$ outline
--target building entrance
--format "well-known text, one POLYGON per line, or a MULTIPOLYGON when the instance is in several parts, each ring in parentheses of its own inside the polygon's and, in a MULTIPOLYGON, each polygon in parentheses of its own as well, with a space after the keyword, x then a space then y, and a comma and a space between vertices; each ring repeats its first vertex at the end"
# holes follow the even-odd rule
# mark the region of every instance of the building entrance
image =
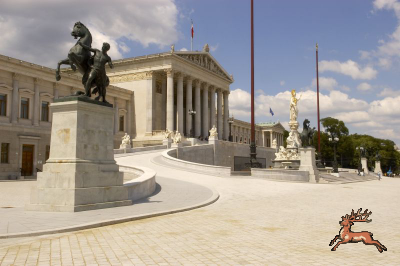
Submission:
POLYGON ((34 145, 26 145, 24 144, 22 148, 22 161, 21 176, 32 176, 33 172, 33 161, 34 145))

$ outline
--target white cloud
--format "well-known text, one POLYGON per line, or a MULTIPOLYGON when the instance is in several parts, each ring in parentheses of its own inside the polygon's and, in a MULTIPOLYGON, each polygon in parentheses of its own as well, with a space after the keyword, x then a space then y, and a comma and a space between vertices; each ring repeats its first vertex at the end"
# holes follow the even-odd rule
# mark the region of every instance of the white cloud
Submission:
POLYGON ((351 89, 347 86, 343 85, 339 87, 341 88, 341 89, 347 92, 351 91, 351 89))
POLYGON ((321 72, 330 71, 338 73, 352 77, 354 79, 364 79, 368 80, 373 79, 376 77, 378 72, 370 66, 361 67, 359 64, 351 60, 349 60, 345 62, 340 62, 335 60, 333 61, 328 61, 324 60, 319 63, 319 69, 321 72))
MULTIPOLYGON (((319 88, 322 90, 326 90, 330 91, 335 89, 338 85, 337 81, 333 78, 327 77, 319 77, 319 88)), ((312 87, 315 87, 316 85, 316 79, 315 77, 312 81, 312 87)))
MULTIPOLYGON (((346 125, 350 129, 350 133, 368 134, 380 138, 385 138, 395 140, 400 140, 400 134, 394 136, 391 132, 400 132, 400 108, 395 107, 400 103, 400 95, 396 98, 387 98, 369 103, 363 100, 355 98, 351 98, 348 94, 337 90, 333 90, 325 93, 320 93, 320 112, 321 118, 330 116, 344 121, 346 125)), ((255 114, 257 122, 266 121, 287 121, 289 114, 290 90, 273 95, 258 95, 255 99, 255 114), (273 110, 275 114, 272 118, 269 112, 269 107, 273 110)), ((230 113, 234 113, 235 117, 246 121, 250 121, 250 93, 241 89, 231 90, 230 99, 230 113)), ((311 90, 305 90, 307 91, 297 92, 298 98, 301 94, 301 100, 298 102, 299 114, 298 122, 302 122, 306 117, 311 121, 312 126, 316 126, 316 109, 316 92, 311 90)), ((287 122, 281 122, 288 130, 287 122)))
POLYGON ((366 121, 370 120, 370 115, 365 111, 353 111, 351 112, 342 112, 335 114, 335 118, 343 121, 346 123, 352 123, 366 121))
POLYGON ((285 85, 285 81, 283 80, 281 81, 280 82, 280 86, 284 86, 285 85))
POLYGON ((188 49, 186 48, 181 48, 180 51, 188 51, 188 49))
POLYGON ((357 88, 358 90, 363 91, 370 91, 372 88, 373 87, 369 84, 365 82, 362 83, 357 86, 357 88))
POLYGON ((387 40, 380 39, 378 42, 379 45, 376 50, 370 51, 368 59, 377 59, 376 64, 384 69, 390 69, 394 61, 399 62, 400 56, 400 3, 396 0, 375 0, 373 3, 374 11, 381 10, 393 10, 397 18, 397 26, 394 32, 388 36, 387 40))
MULTIPOLYGON (((90 1, 81 1, 77 0, 61 1, 38 0, 34 1, 26 0, 15 1, 9 0, 2 0, 0 12, 0 32, 2 32, 2 40, 0 44, 0 53, 20 59, 55 68, 56 62, 67 57, 68 51, 76 42, 70 34, 75 22, 80 21, 87 26, 92 33, 95 41, 101 43, 105 41, 109 42, 111 46, 110 54, 113 59, 121 58, 123 54, 130 51, 122 39, 137 42, 146 47, 150 44, 155 44, 162 48, 176 42, 180 34, 177 29, 178 10, 173 0, 154 0, 150 1, 134 0, 117 0, 113 1, 99 0, 94 4, 90 1)), ((94 49, 102 47, 93 44, 94 49)))
POLYGON ((390 88, 385 88, 377 95, 380 97, 395 97, 400 95, 400 91, 397 91, 390 88))
POLYGON ((250 111, 251 105, 250 107, 251 101, 251 96, 248 92, 239 88, 235 90, 231 90, 229 97, 229 110, 230 114, 233 114, 238 117, 245 117, 250 115, 250 111))
POLYGON ((400 100, 400 95, 396 97, 388 97, 381 100, 378 100, 371 102, 369 110, 370 113, 375 115, 376 116, 389 116, 394 118, 394 117, 398 118, 400 115, 400 110, 399 106, 400 100))

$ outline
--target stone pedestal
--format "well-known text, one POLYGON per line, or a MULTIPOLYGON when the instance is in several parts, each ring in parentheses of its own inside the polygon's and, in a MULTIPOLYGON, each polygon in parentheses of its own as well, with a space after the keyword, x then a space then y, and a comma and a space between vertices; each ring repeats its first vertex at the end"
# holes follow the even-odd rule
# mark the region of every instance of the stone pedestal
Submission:
POLYGON ((194 146, 199 144, 200 140, 196 138, 188 138, 185 140, 189 142, 191 146, 194 146))
POLYGON ((172 139, 168 138, 169 139, 163 139, 163 145, 167 146, 168 150, 170 147, 171 149, 172 139))
POLYGON ((208 140, 208 143, 211 144, 216 144, 218 141, 218 136, 210 136, 208 140))
POLYGON ((297 130, 299 125, 297 121, 290 121, 289 124, 289 126, 291 130, 287 139, 287 147, 290 148, 294 148, 301 147, 302 145, 300 135, 298 131, 297 130))
POLYGON ((172 143, 171 148, 179 148, 183 147, 183 143, 172 143))
POLYGON ((43 168, 43 172, 37 174, 37 188, 32 190, 31 199, 31 204, 26 206, 26 210, 72 212, 131 205, 132 201, 128 199, 128 190, 123 185, 123 175, 114 159, 113 146, 113 119, 114 111, 111 105, 98 102, 83 96, 62 97, 50 106, 53 115, 51 135, 50 156, 43 168))
POLYGON ((380 172, 382 175, 381 165, 380 161, 375 161, 375 167, 374 172, 378 174, 380 172))
POLYGON ((299 149, 300 157, 300 165, 299 170, 302 171, 308 171, 309 173, 309 182, 314 183, 318 183, 319 181, 319 171, 317 170, 315 158, 315 148, 311 148, 307 147, 309 148, 301 148, 299 149))
POLYGON ((361 161, 362 169, 364 169, 364 173, 366 174, 370 173, 369 172, 367 164, 367 158, 363 157, 362 156, 361 161))
POLYGON ((131 149, 131 147, 132 149, 131 144, 121 144, 120 147, 120 149, 131 149))

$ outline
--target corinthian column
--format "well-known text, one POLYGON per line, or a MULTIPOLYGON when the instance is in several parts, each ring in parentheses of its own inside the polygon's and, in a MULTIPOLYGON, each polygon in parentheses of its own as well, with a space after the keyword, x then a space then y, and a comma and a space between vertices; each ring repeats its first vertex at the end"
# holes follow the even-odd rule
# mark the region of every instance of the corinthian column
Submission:
POLYGON ((209 119, 208 108, 208 100, 209 84, 205 83, 204 82, 203 97, 203 105, 202 112, 203 110, 202 119, 202 124, 203 134, 202 132, 203 137, 207 137, 209 132, 209 124, 208 117, 209 119))
POLYGON ((146 97, 146 134, 151 135, 153 131, 155 122, 154 115, 155 117, 155 83, 156 79, 153 71, 150 71, 146 73, 146 83, 147 81, 146 88, 146 92, 147 90, 146 97))
POLYGON ((11 122, 13 123, 17 123, 18 121, 18 116, 19 98, 19 79, 20 75, 14 73, 12 77, 13 77, 12 86, 13 86, 12 99, 12 105, 11 122))
POLYGON ((223 139, 222 133, 223 131, 223 127, 222 110, 222 93, 221 89, 218 89, 217 92, 217 123, 218 139, 223 139))
POLYGON ((210 124, 212 128, 215 125, 217 127, 215 119, 215 87, 212 86, 210 92, 211 90, 210 97, 210 124))
POLYGON ((223 121, 224 133, 224 137, 227 141, 229 138, 229 125, 228 121, 229 117, 229 100, 228 102, 229 92, 227 91, 223 93, 224 99, 224 114, 223 121))
POLYGON ((34 78, 34 94, 33 113, 33 125, 35 126, 39 126, 39 120, 40 102, 40 98, 39 85, 40 81, 38 78, 34 78))
POLYGON ((187 81, 186 94, 186 136, 189 137, 190 137, 190 132, 192 128, 192 114, 191 116, 188 112, 193 110, 192 103, 192 83, 193 81, 191 77, 188 77, 187 81))
POLYGON ((183 74, 179 74, 178 78, 177 87, 177 129, 178 131, 182 136, 184 128, 184 124, 183 117, 184 117, 183 110, 183 74))
POLYGON ((198 80, 196 81, 195 90, 195 112, 196 110, 195 119, 195 137, 199 137, 201 134, 201 117, 200 96, 200 81, 198 80))
POLYGON ((167 116, 166 129, 170 130, 170 131, 174 130, 174 116, 173 118, 174 112, 174 94, 173 81, 173 77, 174 73, 173 73, 172 69, 168 69, 167 71, 166 69, 167 77, 167 116))
POLYGON ((167 112, 166 108, 167 98, 167 80, 163 75, 162 80, 162 106, 161 111, 162 109, 161 116, 162 114, 161 125, 161 129, 164 130, 166 129, 166 120, 167 112))
POLYGON ((119 129, 118 127, 119 125, 119 111, 117 97, 114 97, 114 135, 118 133, 119 129))

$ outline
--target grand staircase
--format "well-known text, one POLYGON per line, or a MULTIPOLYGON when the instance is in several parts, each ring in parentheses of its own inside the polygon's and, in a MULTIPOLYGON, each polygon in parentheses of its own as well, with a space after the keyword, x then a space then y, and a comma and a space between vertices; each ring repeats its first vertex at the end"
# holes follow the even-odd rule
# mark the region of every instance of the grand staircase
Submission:
POLYGON ((351 183, 378 180, 378 177, 374 174, 368 174, 364 176, 359 176, 359 175, 355 173, 351 173, 341 172, 340 174, 339 172, 339 177, 329 174, 321 174, 320 172, 320 178, 330 183, 335 184, 351 183))

